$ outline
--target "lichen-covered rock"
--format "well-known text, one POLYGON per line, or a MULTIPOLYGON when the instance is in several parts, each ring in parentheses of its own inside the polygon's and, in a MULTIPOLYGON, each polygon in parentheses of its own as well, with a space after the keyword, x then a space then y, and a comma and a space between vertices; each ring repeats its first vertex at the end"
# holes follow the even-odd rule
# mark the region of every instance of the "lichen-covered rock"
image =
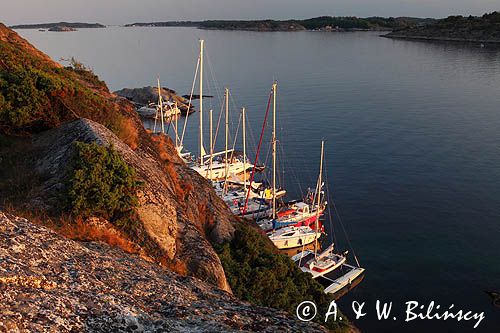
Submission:
POLYGON ((87 143, 95 142, 101 145, 112 145, 125 161, 136 170, 139 178, 145 183, 138 194, 139 204, 137 211, 141 223, 134 232, 129 234, 136 243, 144 249, 148 255, 179 273, 192 275, 212 283, 225 290, 230 291, 220 260, 211 245, 210 241, 220 242, 230 239, 234 230, 232 223, 234 218, 223 201, 218 198, 206 180, 190 169, 179 159, 173 147, 166 145, 164 149, 174 150, 167 152, 173 166, 173 175, 166 172, 162 162, 153 153, 142 147, 134 150, 124 143, 105 127, 88 119, 79 119, 33 137, 33 149, 36 153, 34 165, 41 181, 35 197, 31 198, 32 205, 39 205, 40 209, 47 210, 57 206, 61 200, 60 196, 67 176, 67 167, 74 151, 73 141, 79 141, 87 143), (191 188, 184 201, 179 199, 178 187, 180 182, 191 188))
POLYGON ((326 330, 314 323, 303 323, 283 312, 268 308, 254 306, 240 301, 229 294, 195 278, 182 276, 102 243, 82 243, 69 240, 43 227, 32 224, 24 219, 0 213, 0 292, 2 296, 0 304, 0 331, 13 332, 25 331, 36 332, 206 332, 246 331, 277 332, 320 332, 326 330))

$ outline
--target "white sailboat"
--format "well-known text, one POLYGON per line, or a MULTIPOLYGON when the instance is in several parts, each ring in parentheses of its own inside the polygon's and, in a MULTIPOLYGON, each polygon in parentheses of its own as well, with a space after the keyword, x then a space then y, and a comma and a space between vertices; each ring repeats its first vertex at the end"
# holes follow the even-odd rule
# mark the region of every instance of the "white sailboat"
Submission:
MULTIPOLYGON (((278 249, 284 249, 307 245, 317 240, 322 233, 319 229, 318 221, 319 219, 321 207, 322 168, 323 156, 323 145, 322 149, 320 165, 320 170, 317 187, 316 194, 317 201, 315 219, 315 227, 313 230, 309 225, 301 226, 294 226, 294 225, 282 228, 268 233, 268 236, 278 249)), ((275 200, 273 200, 273 212, 271 222, 274 224, 277 219, 275 208, 275 200)), ((275 188, 275 156, 273 156, 273 188, 275 188)), ((276 138, 273 130, 273 153, 275 150, 275 144, 276 138)), ((260 224, 262 229, 269 223, 269 219, 260 224)), ((310 219, 310 213, 308 209, 306 219, 310 219)), ((272 118, 276 118, 274 114, 272 118)))
MULTIPOLYGON (((325 293, 338 294, 343 290, 350 287, 354 281, 360 277, 365 272, 364 268, 359 267, 359 263, 355 257, 358 264, 357 267, 346 263, 347 259, 347 251, 341 254, 334 253, 334 244, 332 244, 319 254, 318 252, 317 239, 313 251, 306 250, 299 253, 291 258, 299 267, 303 271, 311 274, 314 279, 316 279, 325 286, 325 293)), ((321 161, 323 161, 324 147, 324 142, 322 142, 321 155, 321 161)), ((317 216, 316 225, 316 229, 318 226, 318 220, 319 216, 317 216)), ((322 163, 321 165, 320 175, 321 177, 322 163)))
MULTIPOLYGON (((225 179, 217 189, 216 185, 216 190, 221 198, 226 202, 235 200, 242 201, 246 200, 247 195, 251 199, 258 199, 266 201, 272 200, 273 194, 272 188, 261 183, 253 182, 248 183, 247 171, 248 170, 247 163, 253 169, 254 165, 247 162, 246 145, 246 115, 245 108, 242 108, 242 125, 243 129, 242 133, 243 145, 243 152, 242 156, 243 162, 243 169, 245 170, 242 174, 243 181, 241 177, 234 174, 231 175, 231 178, 227 177, 225 179)), ((277 198, 284 196, 287 192, 283 189, 279 189, 276 193, 277 198)))
POLYGON ((273 232, 267 234, 270 239, 278 249, 286 249, 304 246, 311 243, 315 241, 318 233, 314 230, 307 226, 296 227, 293 226, 289 227, 283 228, 273 232))
POLYGON ((200 102, 199 111, 200 115, 199 134, 199 161, 192 166, 192 169, 196 171, 205 178, 211 180, 221 180, 226 178, 233 174, 240 174, 254 166, 247 160, 245 155, 243 158, 236 157, 233 150, 228 149, 228 125, 229 91, 226 87, 225 92, 226 124, 226 146, 224 151, 215 153, 212 146, 209 154, 206 154, 203 142, 203 72, 204 52, 204 40, 200 40, 199 67, 200 71, 199 80, 199 94, 200 102))

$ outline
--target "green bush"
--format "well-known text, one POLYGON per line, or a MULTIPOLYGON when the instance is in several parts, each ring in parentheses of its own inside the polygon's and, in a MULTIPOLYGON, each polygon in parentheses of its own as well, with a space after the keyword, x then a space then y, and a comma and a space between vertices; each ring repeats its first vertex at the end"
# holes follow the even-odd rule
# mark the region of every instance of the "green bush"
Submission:
MULTIPOLYGON (((271 307, 283 310, 295 315, 297 305, 306 300, 313 300, 318 307, 318 314, 325 314, 331 301, 330 297, 323 292, 323 287, 308 274, 303 272, 285 255, 277 253, 273 245, 268 242, 265 237, 249 225, 238 223, 232 241, 214 246, 221 260, 228 281, 235 296, 242 300, 258 305, 271 307)), ((346 322, 336 322, 329 320, 326 326, 337 331, 341 331, 348 327, 346 322)), ((316 320, 325 326, 324 318, 318 315, 316 320)))
POLYGON ((68 190, 69 208, 73 214, 84 217, 95 216, 102 217, 122 226, 132 223, 133 217, 133 210, 138 204, 136 193, 141 184, 137 179, 135 170, 126 164, 112 146, 104 147, 94 143, 88 144, 80 142, 74 142, 76 151, 70 166, 70 173, 68 190))

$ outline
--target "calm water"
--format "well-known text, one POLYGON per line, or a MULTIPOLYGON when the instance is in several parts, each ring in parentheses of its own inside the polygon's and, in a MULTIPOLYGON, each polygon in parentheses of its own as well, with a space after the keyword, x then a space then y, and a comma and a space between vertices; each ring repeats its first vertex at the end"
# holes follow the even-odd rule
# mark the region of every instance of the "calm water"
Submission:
MULTIPOLYGON (((327 139, 328 183, 345 223, 355 250, 367 272, 365 280, 355 291, 341 301, 345 312, 351 317, 350 301, 366 301, 369 315, 355 322, 364 331, 437 331, 441 332, 470 331, 474 323, 449 321, 422 321, 404 322, 404 301, 413 300, 427 303, 433 299, 445 309, 453 303, 455 308, 485 312, 486 318, 476 331, 499 332, 500 308, 494 308, 483 289, 500 289, 500 50, 479 47, 390 40, 378 37, 376 33, 321 33, 317 32, 273 33, 206 31, 188 28, 110 28, 66 33, 51 33, 25 30, 19 32, 35 45, 57 60, 73 56, 91 67, 113 89, 154 85, 157 74, 161 76, 162 84, 185 94, 190 91, 198 49, 197 38, 205 38, 208 58, 205 72, 207 93, 217 95, 225 85, 231 88, 234 127, 238 122, 238 108, 246 105, 254 143, 258 137, 273 78, 279 81, 279 137, 284 153, 280 165, 281 175, 290 194, 296 195, 309 186, 313 186, 318 167, 320 139, 327 139), (373 303, 378 299, 392 302, 398 320, 376 321, 373 303)), ((189 120, 185 146, 196 153, 198 113, 189 120)), ((214 99, 205 103, 207 108, 214 108, 216 120, 221 105, 214 99)), ((345 247, 345 238, 338 232, 337 248, 345 247)))

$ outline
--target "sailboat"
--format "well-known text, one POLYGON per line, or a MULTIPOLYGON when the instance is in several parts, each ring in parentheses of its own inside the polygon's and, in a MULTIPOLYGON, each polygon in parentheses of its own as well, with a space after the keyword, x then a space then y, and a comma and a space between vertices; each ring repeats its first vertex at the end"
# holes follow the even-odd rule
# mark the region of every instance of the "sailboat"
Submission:
MULTIPOLYGON (((267 232, 290 226, 298 227, 305 226, 310 226, 323 212, 326 206, 326 202, 321 202, 317 204, 314 199, 314 196, 320 196, 321 189, 323 184, 313 193, 308 193, 305 200, 291 203, 278 212, 277 215, 269 218, 256 221, 260 228, 267 232)), ((275 164, 275 156, 272 157, 275 164)), ((312 229, 319 230, 315 228, 312 229)))
POLYGON ((200 40, 199 67, 200 72, 199 79, 199 96, 200 102, 199 111, 200 115, 199 134, 199 160, 191 168, 196 171, 205 178, 213 181, 225 179, 232 174, 240 174, 253 167, 253 165, 246 158, 246 156, 240 158, 234 154, 234 150, 228 148, 227 136, 228 134, 228 123, 229 91, 226 87, 225 92, 226 124, 226 146, 224 151, 215 153, 212 146, 209 154, 206 153, 203 142, 203 72, 204 52, 204 40, 200 40))
MULTIPOLYGON (((255 219, 260 219, 272 216, 274 220, 276 216, 277 199, 276 176, 276 97, 276 92, 277 84, 275 81, 272 86, 272 93, 269 100, 264 123, 266 123, 267 113, 269 110, 269 106, 272 96, 273 100, 273 119, 272 144, 272 186, 271 190, 263 189, 269 199, 270 206, 266 199, 254 197, 251 196, 252 190, 253 177, 255 169, 255 166, 250 180, 250 185, 244 198, 233 199, 233 205, 229 205, 232 211, 235 212, 237 208, 241 211, 238 215, 246 217, 249 215, 255 219)), ((264 126, 261 135, 261 139, 257 150, 256 161, 258 158, 258 154, 264 130, 264 126)), ((302 239, 305 232, 300 232, 301 236, 297 239, 302 239)), ((245 178, 245 184, 244 188, 246 191, 246 175, 245 178)), ((283 246, 287 246, 288 242, 286 242, 283 246)), ((294 243, 293 239, 290 243, 294 243)))
MULTIPOLYGON (((307 225, 296 226, 294 225, 281 228, 268 233, 270 239, 278 249, 283 249, 304 246, 318 240, 322 232, 319 227, 319 219, 322 205, 321 198, 323 159, 323 142, 322 145, 320 165, 320 169, 316 191, 316 198, 315 225, 314 229, 307 225)), ((275 224, 277 219, 276 218, 275 206, 273 205, 272 223, 275 224)), ((275 136, 273 132, 273 145, 275 145, 275 136)), ((264 222, 269 224, 269 221, 264 222)), ((262 223, 260 228, 263 228, 262 223)), ((294 222, 290 222, 295 224, 294 222)))
MULTIPOLYGON (((268 202, 272 200, 273 194, 272 188, 263 183, 253 182, 255 181, 248 182, 247 172, 245 171, 241 180, 239 176, 233 174, 231 178, 226 177, 219 188, 216 187, 216 190, 222 199, 227 202, 242 201, 246 200, 247 195, 251 199, 259 199, 259 202, 268 202)), ((247 170, 246 163, 247 159, 246 148, 246 115, 245 108, 242 108, 243 148, 243 152, 242 156, 245 170, 247 170)), ((279 198, 285 195, 286 191, 280 188, 276 192, 275 197, 279 198)), ((258 165, 254 167, 260 172, 258 165)), ((254 166, 252 163, 252 169, 254 166)))
MULTIPOLYGON (((341 254, 335 253, 334 248, 334 244, 332 244, 319 254, 318 252, 317 239, 313 250, 306 250, 299 253, 291 258, 299 267, 303 271, 311 274, 314 279, 316 279, 325 286, 325 293, 330 293, 336 295, 340 295, 341 291, 352 286, 354 281, 364 274, 365 269, 360 267, 359 262, 355 256, 358 266, 346 264, 348 251, 341 254)), ((323 162, 324 148, 324 142, 322 142, 321 153, 321 159, 323 162)), ((318 224, 319 214, 314 225, 318 228, 318 224)))
POLYGON ((308 226, 302 226, 298 227, 292 226, 290 227, 286 227, 273 232, 267 234, 269 238, 274 244, 278 249, 286 249, 304 246, 313 242, 318 238, 317 235, 321 232, 317 232, 308 226))
MULTIPOLYGON (((307 199, 303 201, 300 201, 291 203, 278 212, 276 219, 264 219, 257 222, 260 228, 267 232, 289 226, 311 226, 316 220, 318 218, 317 213, 321 216, 326 208, 327 201, 321 202, 318 206, 314 201, 309 203, 307 199)), ((305 197, 308 198, 309 194, 305 197)))

